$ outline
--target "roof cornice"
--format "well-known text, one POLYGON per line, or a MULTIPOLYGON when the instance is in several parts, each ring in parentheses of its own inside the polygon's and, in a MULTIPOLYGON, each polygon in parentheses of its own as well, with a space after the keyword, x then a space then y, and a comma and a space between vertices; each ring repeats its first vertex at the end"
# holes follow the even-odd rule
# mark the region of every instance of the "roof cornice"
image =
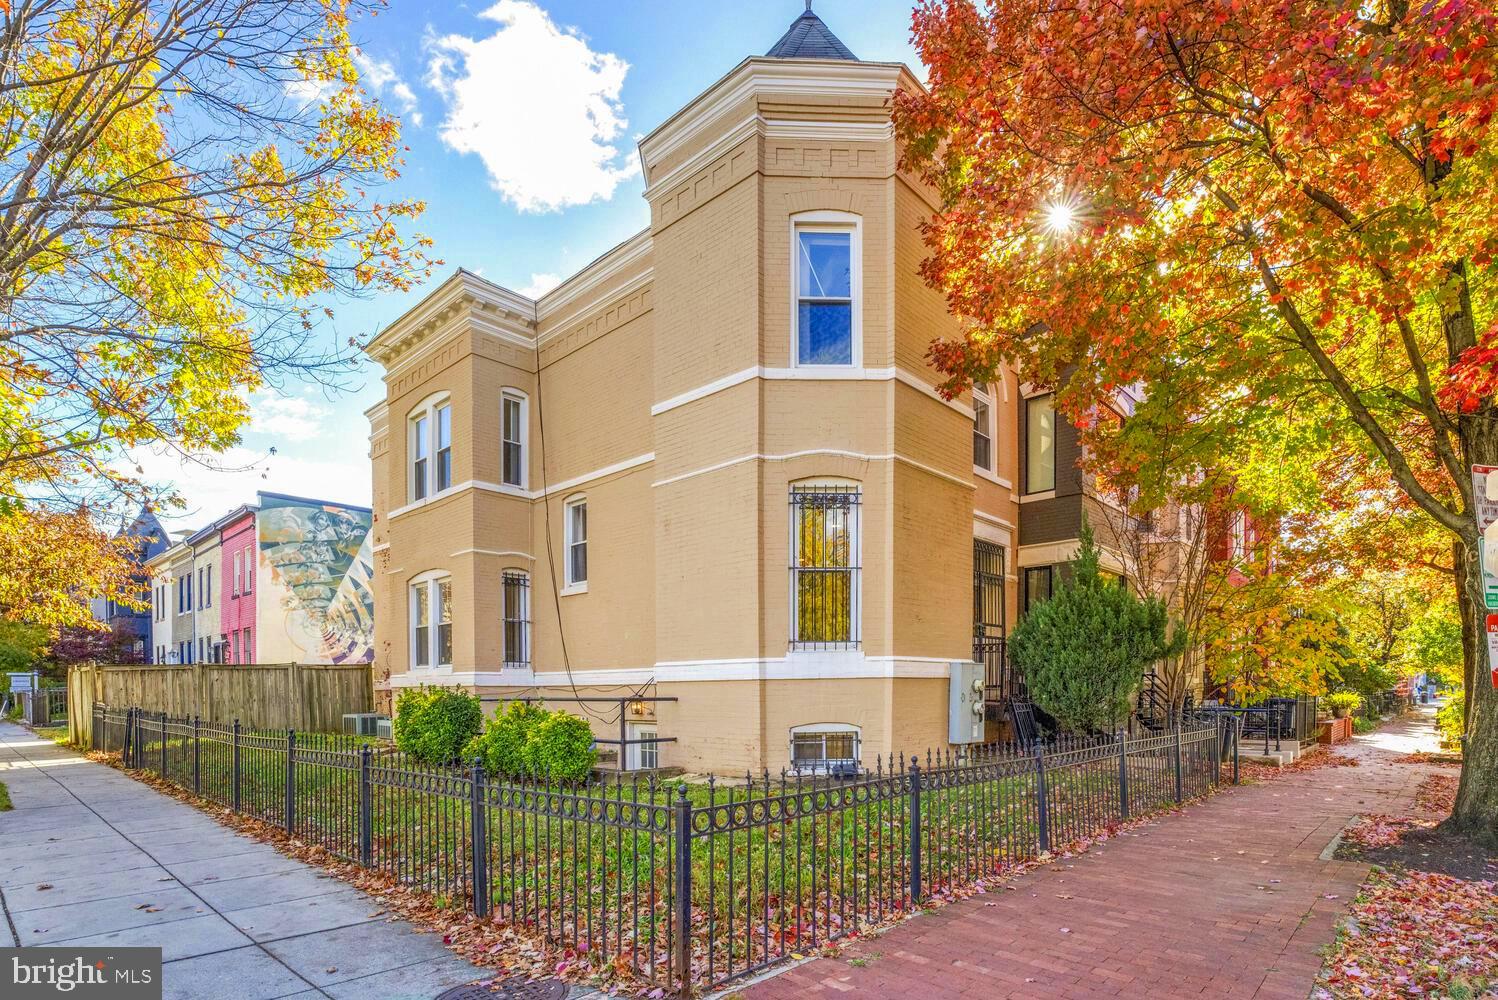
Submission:
POLYGON ((536 301, 489 281, 460 267, 455 273, 419 302, 364 345, 364 352, 388 369, 396 360, 418 345, 462 310, 471 308, 483 313, 514 336, 528 340, 534 339, 536 319, 536 301))
POLYGON ((732 127, 726 119, 751 95, 778 96, 822 96, 832 98, 885 98, 900 86, 924 89, 904 63, 761 57, 749 57, 639 141, 638 150, 648 189, 654 185, 655 165, 705 132, 732 127))

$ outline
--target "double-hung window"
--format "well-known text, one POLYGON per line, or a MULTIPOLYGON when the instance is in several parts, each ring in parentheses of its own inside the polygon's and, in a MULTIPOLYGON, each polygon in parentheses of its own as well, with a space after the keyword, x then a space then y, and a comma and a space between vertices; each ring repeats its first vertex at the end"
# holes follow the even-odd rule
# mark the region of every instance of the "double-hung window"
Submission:
POLYGON ((436 491, 440 492, 451 487, 452 483, 451 413, 451 406, 441 405, 436 410, 436 491))
POLYGON ((502 484, 524 488, 526 481, 525 456, 525 398, 516 392, 507 389, 502 395, 501 434, 502 484))
POLYGON ((451 405, 443 398, 422 406, 409 418, 408 451, 410 458, 410 499, 415 502, 452 487, 452 442, 451 405))
POLYGON ((428 494, 430 458, 430 430, 431 422, 429 416, 423 415, 413 420, 412 500, 423 500, 428 494))
POLYGON ((1052 396, 1048 394, 1026 400, 1025 492, 1030 494, 1054 490, 1056 486, 1055 415, 1052 396))
POLYGON ((242 577, 242 552, 235 552, 234 559, 233 596, 237 597, 241 593, 242 577))
POLYGON ((860 489, 855 485, 793 485, 790 494, 790 531, 791 647, 805 649, 856 648, 860 642, 859 600, 860 580, 859 533, 860 489))
POLYGON ((508 570, 502 573, 502 662, 504 668, 527 668, 531 666, 530 658, 529 581, 524 571, 508 570))
POLYGON ((794 357, 797 366, 853 366, 861 363, 858 308, 859 276, 855 263, 859 256, 859 232, 856 217, 837 213, 809 213, 798 218, 793 227, 795 316, 794 357))
POLYGON ((414 581, 410 587, 411 660, 413 667, 427 668, 452 666, 452 590, 451 577, 446 575, 429 575, 414 581))
POLYGON ((976 469, 993 472, 993 415, 992 398, 986 386, 980 386, 975 384, 973 388, 973 463, 976 469))
POLYGON ((586 497, 567 501, 565 517, 565 583, 567 588, 585 589, 588 581, 588 509, 586 497))

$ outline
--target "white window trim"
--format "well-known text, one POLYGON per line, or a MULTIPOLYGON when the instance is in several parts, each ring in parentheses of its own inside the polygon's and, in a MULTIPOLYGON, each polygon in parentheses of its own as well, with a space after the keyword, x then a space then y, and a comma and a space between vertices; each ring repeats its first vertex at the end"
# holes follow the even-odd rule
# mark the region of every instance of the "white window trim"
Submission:
POLYGON ((501 628, 500 633, 501 655, 501 670, 533 670, 534 662, 533 633, 531 615, 531 579, 528 571, 519 567, 507 566, 501 570, 500 608, 501 628), (516 575, 525 579, 525 585, 519 589, 521 605, 520 612, 523 629, 522 642, 526 656, 523 661, 516 661, 512 659, 510 650, 506 648, 507 626, 510 619, 506 618, 504 605, 506 590, 504 584, 504 575, 516 575))
MULTIPOLYGON (((850 597, 853 606, 850 610, 850 646, 846 649, 822 649, 790 644, 787 650, 787 657, 847 653, 862 654, 863 573, 862 542, 862 517, 852 517, 850 524, 851 541, 850 558, 857 568, 854 572, 850 597)), ((855 487, 859 493, 859 503, 863 503, 863 482, 826 476, 790 482, 789 488, 802 488, 812 490, 822 487, 855 487)), ((788 582, 788 623, 797 623, 797 588, 788 582)), ((792 546, 797 544, 795 540, 799 535, 792 526, 791 541, 792 546)), ((793 549, 787 554, 793 562, 797 559, 797 552, 793 549)), ((788 504, 788 515, 792 507, 788 504)))
POLYGON ((972 390, 975 414, 974 421, 976 427, 976 403, 979 398, 987 404, 988 416, 986 429, 989 445, 989 466, 982 466, 974 462, 974 470, 984 477, 998 483, 997 470, 998 449, 997 434, 997 401, 994 393, 975 383, 972 390))
POLYGON ((408 641, 409 669, 418 672, 451 672, 452 663, 439 663, 438 651, 440 647, 438 632, 441 616, 439 583, 446 580, 451 584, 452 574, 445 570, 431 570, 413 577, 408 583, 408 641), (428 605, 431 615, 427 640, 429 663, 421 666, 417 666, 417 588, 426 588, 428 593, 428 605))
MULTIPOLYGON (((844 723, 816 723, 793 726, 790 729, 787 746, 790 755, 789 760, 791 770, 795 772, 815 773, 826 770, 826 758, 823 759, 824 766, 820 768, 798 768, 795 761, 794 749, 796 735, 837 734, 852 732, 854 739, 855 756, 851 760, 861 768, 861 757, 863 746, 862 731, 860 726, 844 723)), ((836 758, 839 762, 845 758, 836 758)))
MULTIPOLYGON (((652 738, 659 739, 658 722, 632 722, 627 725, 627 740, 641 740, 643 731, 649 731, 652 738)), ((632 743, 626 748, 630 771, 646 769, 643 759, 645 753, 650 752, 643 744, 632 743)), ((653 751, 656 757, 656 762, 653 769, 659 769, 660 742, 653 744, 653 751)))
MULTIPOLYGON (((573 542, 572 509, 579 505, 588 506, 588 495, 578 495, 565 499, 564 504, 564 557, 563 561, 564 577, 564 585, 560 592, 561 596, 588 593, 588 580, 573 581, 571 577, 571 550, 573 542)), ((588 516, 589 523, 587 537, 583 539, 583 544, 591 548, 592 533, 591 516, 588 516)), ((591 576, 591 558, 589 568, 591 576)))
POLYGON ((862 324, 863 286, 862 217, 853 213, 825 210, 794 213, 789 220, 789 250, 790 272, 789 351, 791 367, 808 371, 844 371, 863 368, 864 363, 862 324), (799 245, 798 236, 799 232, 850 232, 851 362, 845 365, 821 365, 802 363, 799 358, 799 245))
POLYGON ((437 476, 438 430, 437 410, 444 405, 451 407, 450 393, 442 392, 429 396, 410 410, 406 416, 406 438, 405 477, 407 485, 406 496, 409 503, 413 504, 429 502, 456 489, 456 475, 452 476, 453 482, 446 488, 440 491, 436 490, 437 476), (416 497, 416 478, 415 467, 416 459, 417 421, 423 418, 427 421, 427 449, 425 479, 426 493, 419 501, 416 497))
POLYGON ((528 495, 529 483, 529 399, 527 394, 520 390, 512 387, 503 387, 501 394, 500 425, 499 441, 500 439, 499 488, 505 492, 515 492, 520 495, 528 495), (520 404, 520 484, 506 483, 504 477, 504 404, 506 400, 514 400, 520 404))

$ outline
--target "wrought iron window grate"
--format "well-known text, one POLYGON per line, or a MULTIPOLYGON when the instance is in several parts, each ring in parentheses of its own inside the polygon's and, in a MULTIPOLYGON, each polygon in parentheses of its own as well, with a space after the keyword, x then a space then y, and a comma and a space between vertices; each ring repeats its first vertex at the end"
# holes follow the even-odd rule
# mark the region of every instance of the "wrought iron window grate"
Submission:
POLYGON ((793 486, 790 493, 790 587, 791 593, 790 644, 792 649, 836 649, 857 648, 860 643, 860 532, 861 490, 856 486, 793 486))

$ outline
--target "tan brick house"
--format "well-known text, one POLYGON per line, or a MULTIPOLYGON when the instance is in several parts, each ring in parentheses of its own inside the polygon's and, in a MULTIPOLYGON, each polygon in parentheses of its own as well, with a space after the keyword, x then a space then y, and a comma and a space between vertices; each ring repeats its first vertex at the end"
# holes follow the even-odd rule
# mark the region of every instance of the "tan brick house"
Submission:
MULTIPOLYGON (((676 699, 620 705, 584 703, 601 738, 672 738, 658 749, 630 747, 629 763, 731 771, 825 763, 947 744, 953 662, 972 661, 1017 613, 1023 495, 1057 508, 1034 543, 1048 566, 1069 556, 1079 511, 1065 524, 1075 438, 1009 373, 985 392, 945 402, 924 357, 931 339, 956 330, 940 296, 920 281, 921 221, 935 206, 931 193, 899 170, 889 111, 895 88, 921 86, 905 65, 857 61, 809 9, 766 56, 746 59, 639 142, 651 224, 535 301, 460 270, 366 345, 385 371, 386 399, 369 410, 373 480, 377 679, 388 671, 389 685, 456 684, 493 698, 543 695, 570 709, 576 697, 676 699)), ((1006 683, 992 657, 990 700, 1006 683)))

